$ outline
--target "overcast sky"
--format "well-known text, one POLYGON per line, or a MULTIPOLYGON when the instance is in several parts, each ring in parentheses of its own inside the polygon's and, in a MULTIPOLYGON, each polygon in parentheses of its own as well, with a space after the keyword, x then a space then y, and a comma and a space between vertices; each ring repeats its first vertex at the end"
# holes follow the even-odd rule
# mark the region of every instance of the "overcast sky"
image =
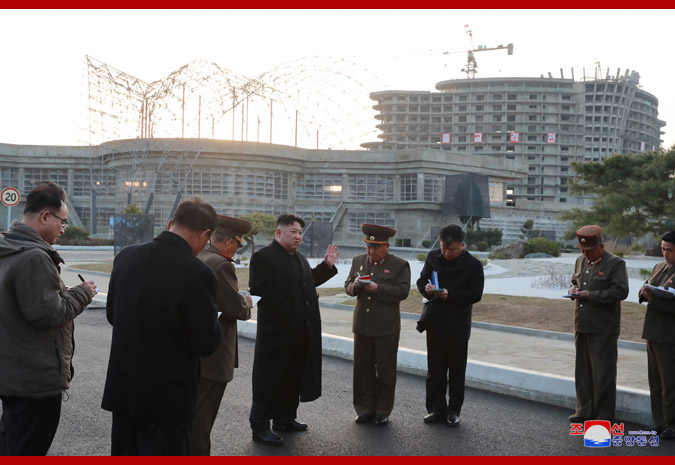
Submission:
POLYGON ((583 67, 589 75, 597 65, 615 75, 617 68, 639 71, 642 87, 659 98, 659 117, 667 123, 663 137, 665 148, 675 144, 675 107, 672 52, 675 48, 675 10, 341 10, 236 10, 209 10, 11 11, 1 10, 0 15, 0 143, 59 145, 78 144, 86 54, 149 83, 160 79, 194 59, 206 59, 242 75, 253 76, 302 57, 327 56, 350 59, 368 69, 366 75, 378 77, 375 91, 387 89, 432 90, 438 81, 466 77, 461 72, 469 45, 466 25, 473 31, 474 47, 515 44, 512 57, 502 50, 477 53, 478 77, 559 75, 561 67, 566 77, 581 77, 583 67))

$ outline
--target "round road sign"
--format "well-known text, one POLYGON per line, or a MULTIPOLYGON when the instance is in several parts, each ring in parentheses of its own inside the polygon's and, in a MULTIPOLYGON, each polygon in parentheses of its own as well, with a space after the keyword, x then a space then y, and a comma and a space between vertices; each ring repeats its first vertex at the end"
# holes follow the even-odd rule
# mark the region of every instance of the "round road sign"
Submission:
POLYGON ((0 193, 0 199, 4 205, 10 207, 18 205, 20 201, 20 194, 17 189, 12 187, 4 188, 0 193))

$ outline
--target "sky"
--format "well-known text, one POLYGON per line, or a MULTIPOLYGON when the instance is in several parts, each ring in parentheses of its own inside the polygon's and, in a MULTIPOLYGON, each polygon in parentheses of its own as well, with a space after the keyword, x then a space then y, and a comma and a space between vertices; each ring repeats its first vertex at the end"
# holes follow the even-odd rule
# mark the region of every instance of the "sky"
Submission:
POLYGON ((252 77, 293 60, 310 57, 342 58, 358 64, 363 71, 358 77, 373 90, 433 90, 436 82, 466 77, 462 71, 469 45, 468 29, 472 31, 474 47, 514 44, 514 53, 509 57, 505 50, 476 53, 479 77, 538 77, 549 73, 558 78, 562 67, 565 78, 591 73, 599 65, 604 72, 631 69, 641 73, 640 85, 659 99, 659 118, 665 121, 663 147, 675 145, 675 88, 673 82, 675 39, 675 10, 490 10, 0 10, 0 143, 39 145, 77 145, 79 141, 85 77, 85 55, 92 57, 147 82, 158 80, 195 59, 205 59, 240 74, 252 77))

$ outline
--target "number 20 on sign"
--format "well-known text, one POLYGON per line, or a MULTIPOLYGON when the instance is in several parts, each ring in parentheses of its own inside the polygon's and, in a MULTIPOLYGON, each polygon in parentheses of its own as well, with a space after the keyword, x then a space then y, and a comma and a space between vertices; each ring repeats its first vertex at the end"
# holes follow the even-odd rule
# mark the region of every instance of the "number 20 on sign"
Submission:
POLYGON ((16 188, 8 187, 3 189, 0 193, 0 200, 4 205, 8 207, 7 218, 7 229, 8 231, 10 226, 11 220, 11 207, 19 204, 20 200, 20 193, 16 188))

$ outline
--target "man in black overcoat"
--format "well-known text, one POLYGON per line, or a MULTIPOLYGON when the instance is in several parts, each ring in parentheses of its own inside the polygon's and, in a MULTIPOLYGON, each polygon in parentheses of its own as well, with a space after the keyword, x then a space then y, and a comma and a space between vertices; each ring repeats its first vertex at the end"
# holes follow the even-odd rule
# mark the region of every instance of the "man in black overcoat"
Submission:
POLYGON ((253 401, 249 419, 254 440, 270 445, 281 445, 283 440, 270 430, 270 419, 274 420, 274 430, 299 431, 307 429, 307 425, 296 421, 299 401, 308 402, 321 396, 321 323, 316 288, 338 273, 335 264, 338 252, 333 244, 328 247, 324 261, 312 270, 306 258, 298 252, 302 239, 303 220, 293 215, 280 215, 277 220, 277 228, 272 243, 255 253, 251 258, 249 284, 251 294, 260 297, 257 307, 257 330, 253 368, 253 401))
POLYGON ((418 332, 426 331, 428 370, 426 382, 426 406, 428 414, 424 418, 425 424, 444 420, 451 428, 459 425, 459 418, 464 399, 466 369, 472 318, 472 305, 481 300, 484 286, 484 275, 482 263, 465 250, 464 233, 459 225, 452 224, 441 229, 439 236, 440 248, 431 251, 428 255, 416 285, 421 294, 428 300, 418 323, 418 332), (438 282, 433 282, 436 275, 438 282))
POLYGON ((191 424, 196 414, 200 357, 209 355, 219 346, 222 336, 217 317, 216 278, 211 269, 196 257, 206 244, 212 231, 216 229, 217 214, 208 203, 196 198, 181 203, 169 225, 169 230, 161 233, 151 242, 127 247, 120 252, 115 259, 109 285, 106 308, 107 319, 113 326, 110 356, 101 408, 113 412, 111 455, 188 455, 191 424))

